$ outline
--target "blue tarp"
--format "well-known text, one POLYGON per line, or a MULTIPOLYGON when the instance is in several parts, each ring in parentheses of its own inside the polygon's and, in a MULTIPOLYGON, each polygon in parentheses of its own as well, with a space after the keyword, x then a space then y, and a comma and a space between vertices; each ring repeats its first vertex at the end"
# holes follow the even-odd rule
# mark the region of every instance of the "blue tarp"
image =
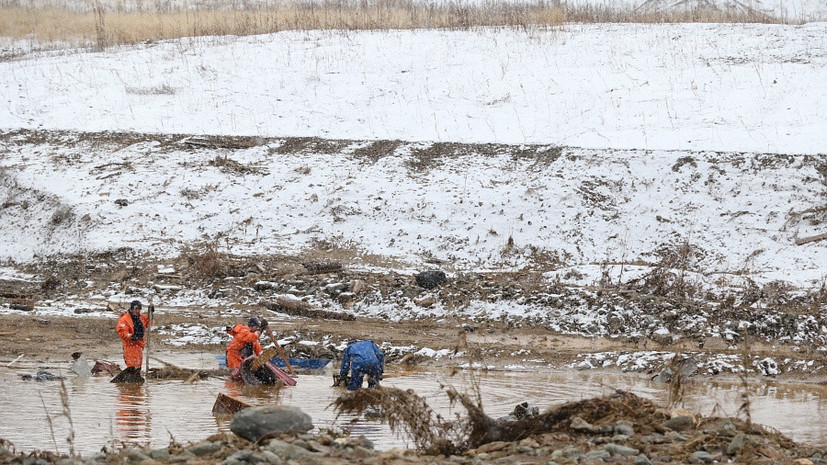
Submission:
MULTIPOLYGON (((287 358, 293 367, 309 369, 320 369, 325 367, 332 359, 301 359, 287 358)), ((284 360, 278 356, 270 359, 271 362, 278 367, 286 367, 284 360)))
MULTIPOLYGON (((319 369, 324 368, 327 364, 331 362, 331 359, 302 359, 288 358, 288 359, 293 367, 309 369, 319 369)), ((283 359, 279 357, 270 358, 271 363, 278 367, 284 367, 286 366, 283 359)), ((227 366, 225 355, 216 356, 220 368, 227 366)))

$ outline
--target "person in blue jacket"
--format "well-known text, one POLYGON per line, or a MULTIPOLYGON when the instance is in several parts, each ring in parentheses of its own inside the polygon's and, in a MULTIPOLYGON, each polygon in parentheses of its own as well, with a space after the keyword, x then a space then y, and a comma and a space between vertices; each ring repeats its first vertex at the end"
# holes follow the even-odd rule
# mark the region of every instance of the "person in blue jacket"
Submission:
POLYGON ((349 370, 351 374, 347 386, 347 390, 358 390, 362 385, 364 376, 368 376, 368 388, 374 388, 382 378, 384 367, 384 354, 376 344, 368 339, 363 341, 353 342, 348 346, 344 352, 340 368, 340 380, 345 380, 349 370))

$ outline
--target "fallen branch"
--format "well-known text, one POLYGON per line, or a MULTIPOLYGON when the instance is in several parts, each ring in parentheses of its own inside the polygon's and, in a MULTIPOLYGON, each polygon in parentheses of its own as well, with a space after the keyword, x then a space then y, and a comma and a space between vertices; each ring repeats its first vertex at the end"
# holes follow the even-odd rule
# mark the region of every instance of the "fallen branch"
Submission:
POLYGON ((798 212, 790 211, 789 214, 790 217, 795 217, 800 216, 811 213, 816 213, 820 212, 827 211, 827 204, 826 206, 818 207, 805 210, 798 212))
POLYGON ((277 302, 269 302, 263 301, 259 304, 270 310, 294 316, 298 316, 319 319, 349 321, 353 321, 357 318, 350 314, 308 308, 304 305, 293 305, 290 301, 277 298, 277 302))
POLYGON ((822 240, 827 239, 827 233, 823 233, 825 234, 820 234, 818 235, 801 238, 797 238, 795 241, 796 245, 801 245, 822 240))

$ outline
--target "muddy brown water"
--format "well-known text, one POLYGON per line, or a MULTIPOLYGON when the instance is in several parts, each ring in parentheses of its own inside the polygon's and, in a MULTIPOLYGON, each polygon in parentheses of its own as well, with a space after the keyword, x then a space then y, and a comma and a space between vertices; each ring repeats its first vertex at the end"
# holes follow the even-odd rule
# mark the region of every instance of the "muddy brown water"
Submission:
MULTIPOLYGON (((82 379, 64 371, 68 405, 65 410, 61 398, 61 382, 25 380, 20 375, 37 373, 37 367, 0 368, 0 437, 12 441, 17 451, 44 450, 69 452, 69 435, 74 432, 71 445, 76 453, 90 455, 106 445, 110 447, 128 444, 165 448, 172 439, 183 444, 201 440, 214 433, 229 430, 229 417, 213 417, 211 410, 217 395, 223 393, 241 398, 257 405, 276 404, 297 406, 310 415, 316 428, 349 428, 354 435, 364 434, 381 450, 411 446, 405 438, 393 434, 386 425, 374 420, 344 416, 337 419, 329 404, 343 391, 332 386, 331 365, 326 371, 299 375, 297 386, 284 388, 241 386, 226 379, 214 378, 188 385, 180 380, 152 380, 142 385, 119 385, 110 383, 108 375, 82 379)), ((541 409, 553 404, 605 395, 616 389, 624 389, 665 404, 669 401, 666 387, 638 374, 611 373, 591 371, 554 371, 540 369, 531 371, 461 372, 453 377, 443 372, 423 372, 386 379, 384 385, 413 390, 427 399, 433 409, 447 417, 459 411, 451 407, 440 385, 450 385, 469 393, 470 386, 479 384, 486 413, 495 417, 509 414, 517 403, 527 401, 541 409)), ((764 382, 751 385, 751 411, 752 421, 773 427, 797 441, 814 445, 827 444, 827 385, 764 382)), ((703 415, 735 416, 741 403, 740 383, 695 379, 684 397, 684 408, 703 415)), ((190 361, 207 364, 206 358, 190 361)), ((50 369, 56 374, 62 370, 50 369)))

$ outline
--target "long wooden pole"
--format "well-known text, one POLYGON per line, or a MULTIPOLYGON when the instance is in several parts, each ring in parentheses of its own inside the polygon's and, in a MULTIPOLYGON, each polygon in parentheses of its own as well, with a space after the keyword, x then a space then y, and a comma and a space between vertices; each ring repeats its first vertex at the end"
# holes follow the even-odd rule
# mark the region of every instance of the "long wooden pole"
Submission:
POLYGON ((153 302, 154 296, 151 296, 149 305, 148 309, 149 313, 148 320, 149 324, 145 332, 145 346, 146 350, 145 367, 145 371, 148 377, 149 369, 150 349, 149 342, 150 328, 152 327, 154 318, 154 306, 153 302))
POLYGON ((292 376, 297 376, 289 361, 283 349, 278 343, 277 339, 273 335, 268 326, 265 329, 273 342, 279 353, 283 359, 287 368, 292 376))

